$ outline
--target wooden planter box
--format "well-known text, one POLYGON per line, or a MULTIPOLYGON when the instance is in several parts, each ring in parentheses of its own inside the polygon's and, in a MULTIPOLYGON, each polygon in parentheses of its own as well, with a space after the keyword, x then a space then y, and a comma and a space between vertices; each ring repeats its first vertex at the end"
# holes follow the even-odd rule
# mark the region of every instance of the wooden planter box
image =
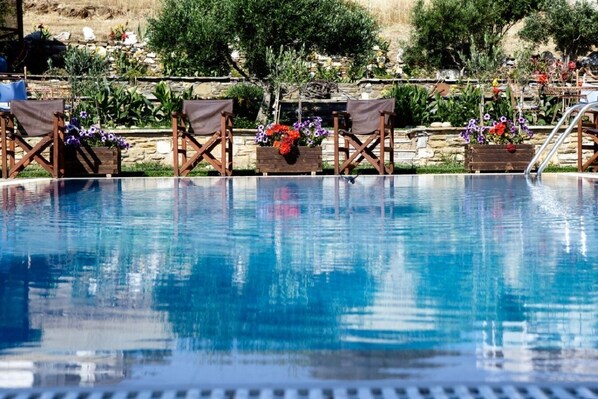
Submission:
POLYGON ((310 173, 314 174, 322 171, 322 147, 313 147, 299 146, 297 153, 292 153, 287 156, 280 155, 278 148, 270 147, 256 147, 256 169, 258 173, 268 174, 269 173, 310 173))
POLYGON ((118 148, 82 146, 78 148, 67 147, 65 154, 65 176, 78 176, 101 175, 118 175, 121 171, 121 150, 118 148))
POLYGON ((472 172, 523 172, 527 167, 533 158, 535 151, 534 146, 529 144, 517 144, 515 152, 509 152, 506 145, 493 145, 467 145, 465 149, 465 169, 472 172))

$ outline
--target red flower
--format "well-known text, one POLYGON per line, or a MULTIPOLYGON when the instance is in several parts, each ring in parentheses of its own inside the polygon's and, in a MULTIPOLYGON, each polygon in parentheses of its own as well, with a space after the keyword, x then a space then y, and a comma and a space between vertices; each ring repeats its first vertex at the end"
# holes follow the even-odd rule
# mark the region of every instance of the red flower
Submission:
POLYGON ((572 71, 576 69, 576 62, 574 61, 570 61, 568 64, 568 69, 572 71))
POLYGON ((545 85, 548 81, 548 76, 544 73, 543 73, 538 76, 538 83, 542 84, 540 85, 545 85))
POLYGON ((506 127, 505 123, 503 123, 501 122, 491 128, 490 128, 489 132, 492 134, 497 134, 495 135, 501 136, 504 134, 506 127))
POLYGON ((506 150, 510 153, 512 153, 516 152, 516 145, 512 144, 513 143, 508 143, 506 146, 506 150))
POLYGON ((492 91, 494 95, 497 95, 501 93, 501 89, 497 87, 492 87, 492 91))

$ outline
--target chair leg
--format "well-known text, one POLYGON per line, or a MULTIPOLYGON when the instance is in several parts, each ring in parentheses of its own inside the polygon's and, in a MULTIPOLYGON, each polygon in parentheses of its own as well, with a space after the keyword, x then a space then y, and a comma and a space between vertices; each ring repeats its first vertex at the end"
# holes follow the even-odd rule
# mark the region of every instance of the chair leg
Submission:
POLYGON ((2 170, 2 178, 5 179, 8 177, 8 173, 7 150, 7 133, 6 131, 7 127, 7 123, 6 119, 3 115, 0 119, 0 135, 1 157, 1 164, 0 166, 2 170))
POLYGON ((333 136, 334 143, 334 173, 335 175, 339 175, 339 140, 338 121, 337 117, 335 117, 334 122, 334 138, 333 136))

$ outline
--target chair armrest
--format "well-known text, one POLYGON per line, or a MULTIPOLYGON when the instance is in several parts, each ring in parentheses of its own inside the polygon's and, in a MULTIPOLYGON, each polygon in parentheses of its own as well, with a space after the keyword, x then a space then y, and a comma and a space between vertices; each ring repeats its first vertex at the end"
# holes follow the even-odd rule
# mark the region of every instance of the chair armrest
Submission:
POLYGON ((232 113, 227 111, 223 111, 221 112, 222 116, 228 117, 232 117, 231 118, 235 115, 232 113))
POLYGON ((394 117, 396 116, 396 113, 395 112, 387 111, 380 111, 381 116, 382 115, 386 115, 394 117))

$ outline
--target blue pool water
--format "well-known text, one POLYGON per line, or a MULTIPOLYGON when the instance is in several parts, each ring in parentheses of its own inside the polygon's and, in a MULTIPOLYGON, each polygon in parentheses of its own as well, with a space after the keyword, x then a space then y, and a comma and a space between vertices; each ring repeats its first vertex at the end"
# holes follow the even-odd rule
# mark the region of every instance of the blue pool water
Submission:
POLYGON ((32 183, 0 187, 0 387, 120 385, 129 387, 205 384, 331 383, 350 380, 484 382, 507 381, 596 381, 598 372, 598 180, 546 174, 539 182, 520 176, 464 176, 360 176, 353 185, 334 177, 74 180, 32 183))

